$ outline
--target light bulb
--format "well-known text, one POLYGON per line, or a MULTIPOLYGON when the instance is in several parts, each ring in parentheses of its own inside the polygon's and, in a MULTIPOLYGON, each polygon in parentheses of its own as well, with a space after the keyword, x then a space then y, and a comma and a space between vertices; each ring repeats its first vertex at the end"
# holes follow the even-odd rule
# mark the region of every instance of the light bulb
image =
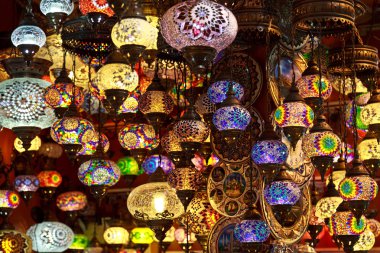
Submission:
POLYGON ((164 193, 156 193, 153 199, 153 206, 155 210, 157 213, 161 213, 165 211, 166 207, 166 195, 165 197, 164 193))

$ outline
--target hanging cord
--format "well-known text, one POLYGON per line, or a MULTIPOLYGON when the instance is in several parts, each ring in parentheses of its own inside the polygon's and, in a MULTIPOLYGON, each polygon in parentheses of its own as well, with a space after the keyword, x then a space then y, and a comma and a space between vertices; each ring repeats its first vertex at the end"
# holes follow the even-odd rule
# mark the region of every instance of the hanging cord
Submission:
MULTIPOLYGON (((281 59, 280 44, 277 44, 277 69, 278 75, 276 79, 277 79, 276 82, 277 80, 276 84, 278 89, 280 91, 279 83, 280 85, 281 83, 281 59)), ((282 104, 281 97, 281 95, 279 91, 278 93, 278 99, 277 97, 279 104, 282 104)), ((274 71, 275 73, 275 70, 274 71)))
POLYGON ((356 37, 354 32, 352 35, 352 62, 351 67, 353 75, 352 80, 353 102, 352 100, 353 120, 353 125, 354 145, 354 154, 355 158, 358 158, 357 144, 358 140, 357 125, 356 119, 357 115, 356 95, 356 81, 355 58, 355 41, 356 37))
POLYGON ((266 35, 266 63, 265 68, 266 66, 266 71, 267 89, 266 98, 267 96, 267 105, 268 123, 272 122, 271 121, 271 109, 272 111, 271 105, 271 101, 270 88, 269 83, 270 85, 269 74, 269 68, 268 68, 270 49, 270 41, 269 30, 269 26, 266 35))
MULTIPOLYGON (((343 130, 344 148, 344 159, 346 164, 347 162, 348 152, 347 133, 347 125, 345 124, 345 120, 347 116, 346 108, 347 106, 345 96, 346 84, 346 76, 344 72, 343 73, 343 91, 342 95, 343 99, 343 118, 344 116, 343 125, 343 130)), ((346 67, 346 57, 345 50, 346 44, 344 38, 343 40, 343 69, 347 68, 346 67)))
POLYGON ((323 114, 323 110, 324 110, 323 106, 322 89, 322 71, 321 54, 321 49, 322 31, 320 27, 319 32, 318 49, 318 59, 319 77, 319 88, 318 86, 319 92, 319 110, 318 114, 321 115, 323 114))

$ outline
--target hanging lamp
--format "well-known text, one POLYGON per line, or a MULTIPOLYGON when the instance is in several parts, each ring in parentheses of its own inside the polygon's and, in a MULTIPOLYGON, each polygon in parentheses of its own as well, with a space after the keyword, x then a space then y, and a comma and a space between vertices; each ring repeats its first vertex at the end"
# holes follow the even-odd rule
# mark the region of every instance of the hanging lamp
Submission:
POLYGON ((42 0, 40 3, 40 9, 43 14, 47 17, 50 25, 52 25, 56 33, 58 34, 62 24, 69 15, 73 12, 74 8, 74 3, 70 0, 42 0))

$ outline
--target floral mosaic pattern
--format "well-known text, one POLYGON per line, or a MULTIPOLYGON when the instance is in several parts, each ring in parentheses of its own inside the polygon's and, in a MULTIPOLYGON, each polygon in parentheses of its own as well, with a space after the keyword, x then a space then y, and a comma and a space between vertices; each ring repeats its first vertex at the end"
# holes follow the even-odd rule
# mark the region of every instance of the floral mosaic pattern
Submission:
POLYGON ((156 113, 163 113, 168 115, 169 114, 173 111, 174 105, 173 98, 164 91, 147 91, 140 97, 139 102, 139 109, 143 114, 156 113))
POLYGON ((264 195, 265 199, 269 205, 294 205, 299 199, 301 195, 301 192, 299 188, 294 182, 288 181, 275 181, 265 187, 264 191, 264 195))
POLYGON ((212 103, 216 104, 221 103, 227 98, 227 93, 230 85, 232 85, 235 96, 238 100, 241 100, 244 95, 244 89, 242 85, 236 82, 227 80, 222 80, 224 81, 218 81, 211 84, 207 92, 208 96, 212 103))
POLYGON ((120 170, 115 162, 109 160, 97 159, 93 159, 84 163, 79 167, 78 172, 78 177, 81 182, 85 185, 90 186, 95 186, 99 185, 104 186, 113 186, 119 181, 120 177, 120 170))
POLYGON ((274 113, 274 119, 276 124, 280 127, 299 126, 308 128, 313 122, 314 118, 314 112, 309 106, 304 103, 300 102, 288 102, 290 103, 285 103, 277 108, 274 113))
POLYGON ((18 192, 24 192, 26 191, 33 192, 37 191, 40 185, 40 183, 37 177, 33 175, 21 175, 16 177, 14 182, 15 190, 18 192))
POLYGON ((262 164, 283 164, 286 160, 288 156, 288 149, 286 145, 282 142, 278 140, 264 140, 262 141, 257 141, 253 146, 251 153, 251 157, 254 162, 259 165, 262 164))
POLYGON ((203 176, 200 171, 193 167, 185 167, 183 168, 177 168, 171 171, 168 176, 168 181, 169 185, 177 190, 198 190, 200 186, 202 183, 203 176))
POLYGON ((1 230, 0 233, 1 242, 0 245, 0 251, 4 252, 5 253, 19 253, 30 252, 31 250, 32 242, 30 238, 24 234, 16 231, 14 230, 1 230))
POLYGON ((352 212, 348 211, 343 211, 345 212, 336 212, 336 213, 332 215, 331 220, 333 233, 337 235, 359 235, 365 231, 366 227, 366 219, 363 215, 358 223, 357 220, 354 216, 352 212))
POLYGON ((62 177, 60 173, 56 171, 52 170, 44 170, 46 171, 42 171, 37 175, 39 182, 40 180, 40 187, 58 187, 62 182, 62 177))
MULTIPOLYGON (((297 80, 296 84, 299 90, 299 94, 304 98, 317 98, 319 97, 319 93, 320 81, 319 75, 306 75, 308 76, 304 76, 297 80)), ((321 87, 321 95, 323 100, 325 100, 329 98, 332 92, 332 86, 329 81, 325 76, 322 76, 321 87)))
POLYGON ((154 173, 158 167, 161 167, 165 173, 166 174, 170 173, 175 167, 174 163, 167 157, 163 155, 159 155, 155 154, 148 157, 143 161, 142 165, 141 165, 144 171, 149 175, 154 173))
POLYGON ((73 95, 75 94, 75 102, 76 106, 81 106, 84 101, 84 94, 82 89, 70 83, 66 84, 67 83, 57 83, 59 84, 54 84, 50 86, 45 89, 44 98, 46 104, 51 107, 54 108, 60 107, 67 108, 72 102, 73 95))
POLYGON ((129 124, 119 132, 118 138, 120 143, 122 147, 129 150, 134 149, 152 149, 158 145, 158 140, 157 140, 155 131, 152 125, 144 124, 129 124))
POLYGON ((56 203, 58 208, 63 211, 77 211, 83 209, 87 204, 87 198, 85 194, 81 192, 77 191, 69 191, 71 192, 67 192, 60 194, 57 198, 56 203))
POLYGON ((339 185, 339 191, 340 195, 345 201, 364 200, 370 201, 374 199, 378 192, 378 186, 375 180, 368 176, 357 176, 353 177, 347 177, 343 179, 339 185))
POLYGON ((313 157, 322 156, 335 157, 340 150, 341 144, 340 138, 334 133, 329 131, 323 132, 316 132, 305 135, 302 141, 302 148, 304 152, 309 158, 313 157))
POLYGON ((112 9, 110 8, 107 0, 79 0, 79 6, 80 12, 84 15, 91 12, 98 12, 103 13, 110 17, 114 15, 114 13, 112 9))
POLYGON ((230 130, 239 130, 244 131, 247 127, 251 121, 251 117, 249 111, 243 107, 239 105, 237 106, 232 106, 222 107, 220 108, 214 113, 213 118, 213 123, 219 131, 230 130))
POLYGON ((16 192, 8 190, 0 190, 0 207, 3 208, 17 208, 20 202, 20 200, 18 195, 16 192))
POLYGON ((54 141, 60 144, 80 144, 89 142, 92 140, 95 133, 93 125, 87 120, 82 118, 76 117, 65 117, 60 119, 53 124, 50 130, 50 135, 54 141))
POLYGON ((179 137, 181 143, 182 142, 200 142, 198 143, 204 142, 207 138, 209 134, 210 131, 207 125, 203 122, 199 120, 180 120, 174 125, 173 130, 175 134, 179 137))
POLYGON ((270 230, 269 227, 264 220, 243 220, 235 226, 234 231, 234 235, 236 239, 240 242, 246 243, 255 242, 263 242, 267 240, 270 234, 270 230))

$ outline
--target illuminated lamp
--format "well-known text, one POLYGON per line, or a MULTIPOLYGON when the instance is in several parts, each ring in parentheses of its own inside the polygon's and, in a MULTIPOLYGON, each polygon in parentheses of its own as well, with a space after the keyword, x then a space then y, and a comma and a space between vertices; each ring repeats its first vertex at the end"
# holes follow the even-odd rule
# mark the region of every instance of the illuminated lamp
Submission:
POLYGON ((5 221, 3 222, 3 226, 7 226, 9 224, 8 223, 7 219, 12 211, 19 206, 20 202, 20 199, 17 193, 13 191, 9 190, 0 190, 0 215, 5 221))
POLYGON ((343 200, 340 196, 337 190, 333 180, 330 180, 327 186, 327 190, 323 197, 317 202, 316 207, 315 216, 319 218, 324 219, 331 218, 331 217, 337 210, 337 209, 343 201, 343 200))
POLYGON ((374 178, 376 175, 376 173, 380 166, 380 145, 378 141, 377 142, 376 137, 373 133, 369 132, 368 132, 362 141, 360 142, 358 146, 358 150, 359 156, 365 166, 370 172, 371 176, 374 178))
POLYGON ((61 174, 57 171, 51 170, 42 170, 37 176, 40 183, 40 193, 45 201, 49 201, 52 200, 53 196, 55 193, 56 189, 62 182, 62 178, 61 174))
POLYGON ((205 0, 199 1, 187 1, 179 3, 171 7, 163 16, 160 24, 161 28, 161 32, 166 42, 172 47, 183 53, 183 56, 189 64, 192 71, 197 74, 205 72, 209 65, 214 59, 217 53, 229 46, 234 40, 237 34, 238 27, 236 19, 232 12, 222 5, 212 1, 205 0))
MULTIPOLYGON (((356 104, 356 127, 357 133, 359 138, 363 138, 367 132, 368 130, 368 125, 364 124, 360 116, 363 109, 365 105, 360 105, 356 104)), ((355 128, 353 128, 354 118, 353 120, 354 114, 353 106, 353 102, 352 100, 347 106, 345 114, 346 116, 345 118, 346 126, 352 130, 355 128)))
POLYGON ((48 221, 44 221, 46 222, 38 223, 32 226, 27 230, 27 234, 32 240, 32 247, 33 251, 40 252, 62 252, 69 248, 73 242, 74 238, 74 234, 71 228, 62 223, 58 222, 48 221))
POLYGON ((12 253, 16 252, 31 253, 32 251, 32 241, 30 237, 23 233, 19 232, 15 230, 2 229, 1 231, 0 229, 0 251, 6 253, 12 253))
POLYGON ((316 247, 319 241, 320 233, 322 232, 325 225, 324 220, 316 216, 316 205, 318 201, 318 196, 319 194, 315 186, 315 182, 313 179, 313 183, 311 187, 311 201, 312 207, 308 224, 307 231, 310 236, 311 240, 307 240, 308 244, 312 246, 314 248, 316 247))
POLYGON ((353 167, 347 170, 346 174, 346 178, 342 180, 339 186, 339 193, 342 198, 348 203, 348 207, 352 212, 357 220, 365 213, 369 205, 369 202, 375 198, 377 194, 378 190, 378 186, 376 181, 369 176, 368 170, 364 167, 359 159, 355 159, 353 163, 353 167))
POLYGON ((367 226, 366 230, 361 234, 360 233, 359 239, 355 244, 353 249, 355 253, 356 252, 368 252, 372 249, 375 244, 376 239, 375 236, 371 230, 367 226))
POLYGON ((175 230, 175 240, 181 245, 183 250, 186 252, 186 251, 191 249, 192 245, 197 241, 195 234, 191 232, 191 233, 186 232, 186 231, 184 228, 180 227, 175 230))
POLYGON ((300 96, 299 91, 295 84, 293 83, 289 91, 288 95, 285 99, 283 104, 278 107, 277 108, 274 113, 274 118, 276 125, 282 129, 285 136, 290 142, 293 149, 295 149, 297 143, 300 139, 306 132, 308 128, 312 123, 314 119, 314 113, 312 109, 305 103, 303 98, 300 96))
POLYGON ((128 231, 124 228, 119 226, 113 226, 115 227, 110 227, 105 230, 103 236, 103 237, 105 241, 114 251, 115 252, 119 252, 123 247, 123 246, 128 244, 129 240, 129 235, 128 231))
POLYGON ((333 182, 337 191, 339 190, 339 185, 342 180, 346 177, 346 162, 343 157, 339 157, 338 161, 337 162, 333 164, 332 171, 332 175, 328 176, 326 180, 326 185, 327 187, 331 179, 332 179, 333 182))
MULTIPOLYGON (((82 144, 82 149, 76 154, 78 155, 82 155, 89 156, 95 154, 96 151, 99 144, 99 135, 96 131, 91 141, 82 144)), ((103 147, 103 151, 104 153, 108 152, 110 145, 110 143, 107 136, 103 133, 101 135, 101 146, 103 147)))
POLYGON ((144 50, 151 45, 152 41, 157 40, 157 28, 153 27, 147 20, 140 7, 139 2, 134 0, 130 5, 125 16, 125 18, 116 23, 112 29, 111 38, 113 42, 121 51, 127 55, 130 64, 132 69, 144 50))
POLYGON ((183 152, 178 136, 176 136, 173 130, 169 130, 167 133, 162 136, 161 140, 161 144, 163 148, 170 156, 175 165, 179 167, 182 167, 186 165, 185 158, 185 152, 183 152))
MULTIPOLYGON (((58 208, 62 211, 67 212, 71 220, 75 220, 78 211, 84 209, 87 204, 87 198, 85 194, 81 192, 77 191, 69 191, 71 192, 66 192, 59 195, 56 200, 56 204, 58 208)), ((74 240, 75 242, 75 237, 74 240)))
MULTIPOLYGON (((28 150, 29 151, 38 151, 42 145, 40 137, 36 136, 31 142, 31 144, 28 150)), ((22 140, 18 139, 20 138, 16 138, 14 142, 14 146, 16 150, 20 153, 26 152, 25 151, 25 149, 24 149, 22 140)))
MULTIPOLYGON (((343 76, 341 79, 340 77, 335 79, 332 81, 332 85, 333 87, 336 91, 349 96, 352 97, 353 93, 353 79, 349 77, 346 76, 344 81, 343 76)), ((364 85, 359 78, 355 77, 356 90, 356 94, 361 94, 368 93, 368 90, 364 85)))
POLYGON ((89 240, 87 236, 84 234, 75 234, 74 237, 73 241, 69 248, 70 250, 81 251, 85 250, 86 249, 88 244, 89 244, 89 240))
POLYGON ((231 85, 228 90, 226 99, 221 103, 219 108, 216 111, 213 116, 213 123, 216 128, 220 131, 223 137, 227 144, 230 144, 236 142, 243 132, 244 132, 251 121, 251 116, 248 110, 241 105, 238 99, 235 98, 235 94, 231 85))
POLYGON ((154 233, 150 228, 146 227, 137 227, 133 229, 132 229, 130 233, 130 239, 132 243, 137 244, 151 244, 154 240, 154 233))
POLYGON ((69 0, 42 0, 40 3, 40 9, 43 14, 48 18, 49 22, 53 27, 55 29, 56 33, 59 33, 59 30, 62 24, 69 15, 73 12, 74 8, 74 3, 69 0))
POLYGON ((33 195, 38 189, 40 185, 40 183, 37 177, 38 176, 30 175, 20 175, 15 178, 14 185, 16 191, 20 194, 23 199, 27 201, 31 199, 33 195))
POLYGON ((119 109, 118 113, 121 114, 136 114, 138 110, 138 106, 139 102, 136 92, 135 94, 131 94, 129 97, 125 99, 123 103, 119 109))
POLYGON ((163 155, 160 155, 156 154, 150 156, 145 159, 141 166, 142 166, 143 170, 149 175, 153 174, 159 166, 163 170, 165 174, 169 174, 175 167, 174 163, 167 157, 163 155))
POLYGON ((210 100, 213 104, 219 104, 223 102, 227 97, 227 94, 231 86, 232 88, 234 93, 234 97, 238 100, 240 101, 244 95, 244 89, 242 85, 236 82, 229 80, 221 80, 215 82, 211 84, 207 91, 207 95, 210 100))
POLYGON ((207 93, 204 93, 199 96, 198 97, 194 105, 197 112, 198 113, 200 114, 208 125, 211 126, 212 120, 212 116, 213 114, 216 110, 216 108, 214 104, 209 97, 207 93))
POLYGON ((367 226, 372 232, 375 236, 376 237, 378 237, 380 234, 380 222, 376 220, 373 218, 368 217, 367 224, 367 226))
POLYGON ((154 60, 157 58, 158 50, 157 43, 158 43, 159 23, 159 18, 158 16, 154 16, 157 14, 151 13, 152 15, 146 15, 146 17, 147 21, 151 24, 155 31, 155 37, 151 42, 149 46, 145 49, 142 55, 142 57, 149 67, 153 64, 154 60))
POLYGON ((380 142, 380 89, 377 89, 372 92, 372 96, 362 110, 360 116, 363 123, 368 125, 368 131, 372 133, 376 136, 377 141, 380 142))
POLYGON ((323 115, 319 115, 314 126, 310 130, 309 134, 305 135, 302 142, 302 149, 306 156, 310 158, 313 164, 318 170, 320 173, 322 181, 324 181, 324 177, 326 170, 332 166, 334 158, 340 151, 341 143, 340 139, 337 135, 333 133, 332 129, 326 121, 326 119, 323 115))
POLYGON ((79 8, 80 12, 84 15, 86 15, 89 13, 102 13, 109 17, 113 16, 115 14, 114 13, 111 8, 110 8, 108 3, 107 0, 79 0, 79 8))

